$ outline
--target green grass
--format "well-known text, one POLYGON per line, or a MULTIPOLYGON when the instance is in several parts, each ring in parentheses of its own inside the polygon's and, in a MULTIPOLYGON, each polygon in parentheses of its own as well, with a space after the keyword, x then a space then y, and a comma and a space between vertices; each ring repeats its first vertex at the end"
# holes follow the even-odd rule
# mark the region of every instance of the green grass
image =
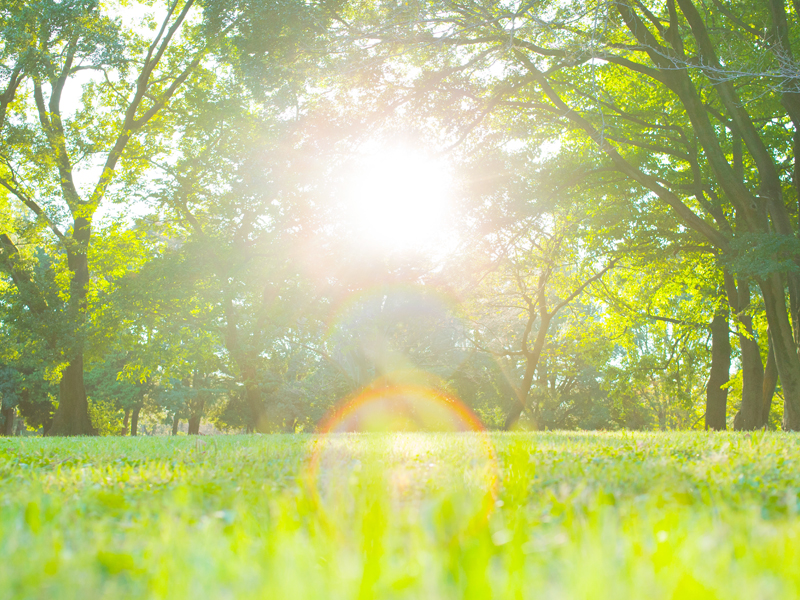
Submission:
POLYGON ((538 434, 394 434, 338 435, 328 438, 300 435, 193 438, 0 439, 0 596, 92 600, 102 598, 539 598, 756 599, 800 597, 800 521, 796 515, 800 482, 800 437, 789 434, 620 434, 550 433, 538 434))

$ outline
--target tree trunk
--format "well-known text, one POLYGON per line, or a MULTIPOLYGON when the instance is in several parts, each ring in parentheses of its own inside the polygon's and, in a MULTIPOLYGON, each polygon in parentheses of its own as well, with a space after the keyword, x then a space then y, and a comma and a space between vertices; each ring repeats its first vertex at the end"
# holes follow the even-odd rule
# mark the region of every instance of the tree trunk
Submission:
MULTIPOLYGON (((757 429, 762 426, 761 419, 763 404, 763 394, 764 372, 758 342, 754 339, 749 339, 739 334, 742 369, 743 373, 742 388, 742 400, 734 429, 746 431, 757 429)), ((748 321, 752 320, 748 317, 748 321)))
POLYGON ((201 399, 198 399, 193 402, 193 409, 192 413, 188 419, 188 435, 198 435, 201 421, 203 415, 203 411, 205 400, 201 399))
MULTIPOLYGON (((504 422, 503 429, 506 431, 510 430, 517 422, 521 416, 523 411, 527 406, 530 389, 532 385, 533 377, 536 367, 530 355, 526 360, 526 371, 519 387, 516 391, 517 393, 516 402, 513 403, 504 422)), ((536 429, 537 424, 534 424, 534 429, 536 429)))
POLYGON ((178 413, 177 410, 175 414, 174 414, 172 426, 171 435, 175 436, 178 432, 179 428, 180 418, 178 413))
POLYGON ((258 388, 257 370, 249 364, 242 367, 242 373, 244 381, 245 393, 245 398, 250 411, 251 425, 256 432, 267 432, 269 429, 269 424, 264 403, 258 388))
MULTIPOLYGON (((545 342, 550 323, 553 315, 547 313, 543 310, 540 315, 539 330, 533 348, 529 351, 525 350, 526 358, 526 370, 521 383, 517 391, 517 402, 513 404, 508 414, 504 423, 503 429, 507 431, 511 429, 518 421, 523 411, 527 408, 530 391, 545 342)), ((534 423, 534 429, 538 429, 538 423, 534 423)))
POLYGON ((779 275, 773 275, 768 278, 759 281, 765 304, 765 309, 775 355, 776 368, 784 395, 784 410, 783 429, 791 431, 800 431, 800 360, 794 340, 786 305, 784 287, 779 275))
POLYGON ((88 410, 88 403, 84 383, 84 364, 83 329, 87 305, 86 299, 87 295, 86 289, 89 282, 88 247, 91 234, 91 223, 85 216, 74 217, 72 237, 75 247, 67 247, 67 265, 72 274, 70 281, 69 298, 64 316, 67 320, 74 340, 68 350, 69 361, 63 372, 59 386, 59 403, 50 428, 46 435, 55 436, 96 435, 97 433, 91 422, 88 410))
POLYGON ((749 309, 751 296, 750 283, 747 279, 740 277, 737 282, 728 272, 724 270, 724 278, 729 304, 733 309, 739 322, 739 331, 738 335, 742 368, 742 396, 739 410, 734 419, 734 430, 753 430, 759 427, 762 404, 762 390, 764 373, 759 346, 755 339, 751 316, 745 312, 749 309))
POLYGON ((202 416, 202 413, 193 415, 188 418, 188 435, 199 435, 199 428, 202 416))
POLYGON ((16 409, 13 405, 12 407, 4 408, 0 411, 4 419, 2 430, 2 436, 13 436, 15 423, 16 409))
POLYGON ((127 435, 129 428, 131 409, 127 407, 124 412, 124 419, 121 434, 123 436, 127 435))
POLYGON ((91 422, 88 410, 88 402, 84 385, 83 355, 82 350, 65 368, 59 384, 59 405, 54 415, 52 425, 45 435, 54 436, 97 435, 91 422))
POLYGON ((130 436, 137 436, 138 432, 138 424, 140 411, 142 406, 141 404, 137 404, 133 409, 131 419, 131 427, 130 436))
POLYGON ((726 429, 727 400, 728 390, 724 387, 729 380, 729 376, 731 360, 731 348, 728 323, 728 310, 718 310, 714 316, 711 324, 712 352, 711 368, 706 391, 706 403, 705 426, 706 430, 715 430, 722 431, 726 429))
MULTIPOLYGON (((739 334, 741 362, 742 366, 742 397, 741 404, 734 423, 734 429, 738 431, 748 431, 756 429, 760 426, 763 398, 763 382, 764 374, 759 347, 757 341, 742 334, 739 334)), ((749 321, 745 328, 752 336, 751 318, 741 317, 742 322, 749 321)))
POLYGON ((269 423, 266 412, 266 408, 258 390, 258 386, 250 383, 245 383, 245 391, 247 403, 250 410, 251 422, 251 426, 255 432, 265 432, 269 431, 269 423))
POLYGON ((738 300, 737 309, 738 317, 744 332, 739 334, 743 380, 742 395, 742 400, 738 417, 735 421, 735 430, 755 430, 761 426, 761 422, 764 370, 759 345, 755 338, 751 316, 745 313, 750 304, 750 289, 749 282, 745 279, 740 279, 738 287, 738 300))
POLYGON ((778 379, 778 375, 771 333, 768 330, 768 341, 769 347, 763 382, 762 393, 762 409, 760 423, 760 427, 764 427, 768 425, 772 402, 778 379))

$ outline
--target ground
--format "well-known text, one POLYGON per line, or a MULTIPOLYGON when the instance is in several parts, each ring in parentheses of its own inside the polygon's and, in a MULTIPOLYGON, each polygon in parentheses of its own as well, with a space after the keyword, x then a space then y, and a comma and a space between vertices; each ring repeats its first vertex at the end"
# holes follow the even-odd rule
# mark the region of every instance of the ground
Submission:
POLYGON ((796 513, 800 486, 800 437, 792 434, 618 433, 566 433, 365 434, 128 438, 0 438, 0 589, 4 598, 123 598, 616 598, 800 598, 800 522, 796 513))

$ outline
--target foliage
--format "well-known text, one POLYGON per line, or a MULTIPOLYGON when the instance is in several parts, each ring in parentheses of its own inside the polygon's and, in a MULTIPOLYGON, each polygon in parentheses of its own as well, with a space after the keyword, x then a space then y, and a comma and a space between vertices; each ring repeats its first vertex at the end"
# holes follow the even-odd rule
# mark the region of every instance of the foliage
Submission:
POLYGON ((93 399, 89 397, 89 414, 93 424, 99 436, 119 435, 124 430, 121 412, 116 403, 111 400, 93 399))
POLYGON ((736 408, 756 379, 747 368, 777 357, 786 428, 800 428, 800 335, 800 276, 797 231, 799 93, 796 87, 797 5, 771 0, 768 7, 745 3, 652 2, 493 4, 478 0, 414 2, 182 1, 159 13, 159 5, 118 3, 36 1, 8 3, 0 13, 0 270, 0 361, 17 375, 3 378, 3 405, 17 404, 30 425, 51 427, 59 434, 117 431, 116 414, 146 414, 161 421, 209 418, 221 428, 295 432, 315 429, 329 410, 387 378, 418 377, 462 399, 491 426, 510 423, 521 403, 532 426, 563 429, 686 429, 700 426, 711 365, 708 330, 713 315, 726 314, 731 334, 751 343, 733 347, 734 376, 727 386, 736 408), (399 139, 446 149, 456 174, 454 200, 460 246, 432 259, 421 252, 366 254, 346 206, 348 167, 374 142, 399 139))

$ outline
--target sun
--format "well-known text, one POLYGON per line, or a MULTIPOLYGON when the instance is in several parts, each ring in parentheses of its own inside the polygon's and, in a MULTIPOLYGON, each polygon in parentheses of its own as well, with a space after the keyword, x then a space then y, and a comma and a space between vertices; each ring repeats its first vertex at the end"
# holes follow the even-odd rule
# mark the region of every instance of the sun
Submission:
POLYGON ((390 250, 428 250, 446 245, 450 234, 448 226, 451 219, 452 170, 445 160, 407 146, 371 148, 356 161, 347 192, 347 200, 351 214, 351 223, 358 238, 368 244, 390 250))

